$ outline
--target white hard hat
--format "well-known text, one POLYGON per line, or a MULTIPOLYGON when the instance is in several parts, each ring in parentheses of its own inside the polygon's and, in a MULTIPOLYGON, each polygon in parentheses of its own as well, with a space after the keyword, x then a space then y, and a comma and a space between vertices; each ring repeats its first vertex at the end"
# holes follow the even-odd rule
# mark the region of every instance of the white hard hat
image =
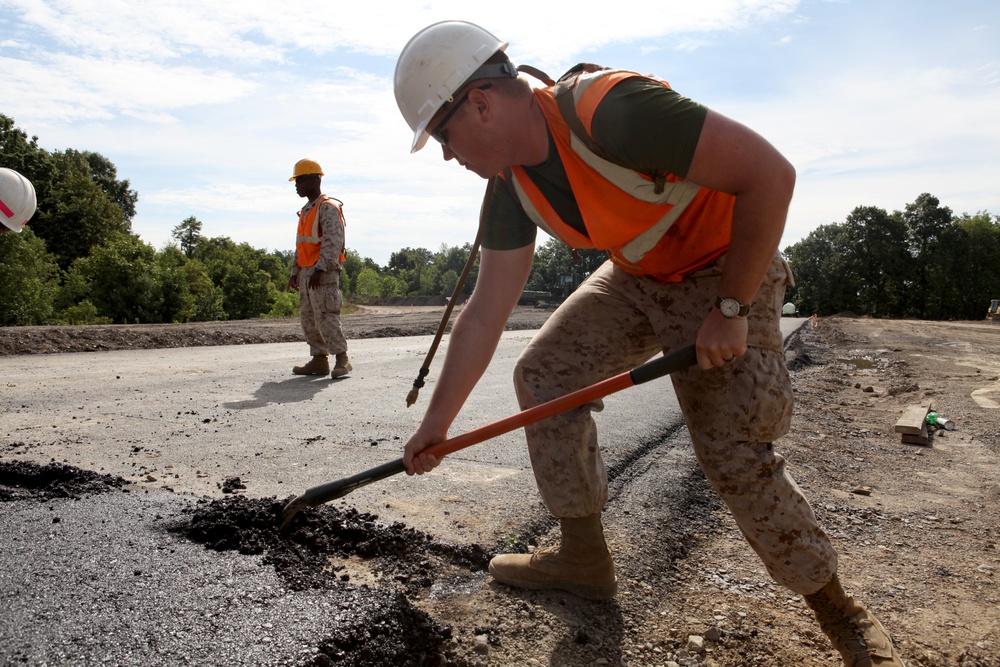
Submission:
POLYGON ((33 215, 36 209, 36 197, 34 188, 30 181, 18 172, 8 168, 0 168, 0 221, 9 229, 15 232, 20 232, 23 227, 33 215))
POLYGON ((411 152, 415 152, 424 146, 428 138, 427 127, 431 119, 446 102, 453 101, 453 96, 466 82, 476 78, 517 77, 516 70, 508 63, 483 69, 484 63, 497 52, 506 50, 507 44, 477 25, 463 21, 444 21, 430 25, 413 36, 403 49, 397 62, 394 75, 394 90, 397 103, 404 118, 414 133, 411 152))

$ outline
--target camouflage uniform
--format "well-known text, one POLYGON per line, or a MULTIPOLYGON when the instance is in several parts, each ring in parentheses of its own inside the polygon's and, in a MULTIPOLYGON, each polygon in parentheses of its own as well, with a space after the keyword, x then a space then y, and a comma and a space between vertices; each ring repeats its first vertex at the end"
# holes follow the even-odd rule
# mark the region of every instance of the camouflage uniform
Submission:
MULTIPOLYGON (((293 263, 292 276, 298 278, 300 301, 300 319, 306 341, 310 345, 310 356, 334 355, 348 351, 348 345, 342 329, 340 317, 343 299, 339 286, 340 273, 342 269, 339 258, 345 246, 345 229, 334 205, 324 205, 317 212, 322 239, 318 261, 312 267, 299 267, 297 259, 293 263), (313 290, 308 287, 309 279, 317 268, 322 269, 324 273, 318 289, 313 290)), ((307 204, 299 214, 306 214, 316 201, 307 204)))
MULTIPOLYGON (((791 383, 784 362, 779 319, 785 288, 791 277, 786 263, 777 254, 754 301, 749 317, 748 350, 743 357, 707 372, 696 366, 671 376, 702 469, 733 515, 747 539, 776 581, 799 593, 812 593, 829 582, 837 568, 836 553, 808 503, 770 444, 789 430, 792 407, 791 383)), ((516 365, 514 382, 522 410, 636 367, 661 351, 671 351, 692 343, 715 299, 725 257, 681 282, 666 284, 631 275, 607 262, 566 300, 522 353, 516 365)), ((531 462, 543 501, 556 518, 577 518, 601 512, 608 498, 607 477, 591 412, 603 409, 601 400, 525 428, 531 462)))

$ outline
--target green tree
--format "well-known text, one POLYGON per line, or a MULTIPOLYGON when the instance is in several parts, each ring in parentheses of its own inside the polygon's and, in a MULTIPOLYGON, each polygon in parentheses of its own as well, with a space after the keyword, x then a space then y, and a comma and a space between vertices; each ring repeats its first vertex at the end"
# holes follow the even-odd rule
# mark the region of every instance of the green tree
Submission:
POLYGON ((51 166, 48 152, 38 146, 38 136, 29 137, 24 131, 16 127, 13 119, 0 113, 0 166, 12 169, 19 172, 31 181, 37 191, 44 188, 50 179, 51 166))
MULTIPOLYGON (((377 276, 381 274, 381 270, 378 264, 370 258, 363 258, 354 250, 348 249, 345 251, 346 259, 343 266, 343 272, 341 278, 341 290, 348 295, 353 295, 358 294, 358 288, 357 283, 364 269, 369 269, 375 272, 377 276)), ((291 266, 289 262, 289 270, 291 266)))
POLYGON ((89 256, 79 258, 74 261, 69 273, 77 279, 70 284, 75 284, 74 303, 87 299, 96 307, 99 315, 111 318, 114 323, 157 323, 162 321, 163 292, 160 282, 156 251, 133 234, 120 234, 108 243, 95 247, 89 256))
POLYGON ((406 295, 421 295, 421 274, 432 265, 434 256, 429 250, 422 248, 411 248, 407 247, 392 254, 387 267, 389 273, 406 285, 405 291, 406 295))
POLYGON ((962 319, 983 319, 986 308, 993 298, 1000 298, 1000 235, 1000 216, 991 217, 987 212, 983 211, 971 216, 965 213, 958 221, 964 237, 963 270, 953 277, 960 299, 955 305, 955 316, 962 319))
POLYGON ((914 278, 911 288, 907 291, 908 301, 907 315, 925 319, 942 319, 949 317, 950 305, 960 298, 950 281, 955 272, 962 270, 957 248, 961 235, 960 229, 950 209, 940 206, 939 199, 925 192, 912 203, 907 205, 900 215, 908 230, 910 253, 914 261, 912 271, 914 278))
POLYGON ((60 276, 60 272, 53 256, 46 252, 44 242, 36 237, 30 227, 25 227, 19 234, 9 233, 0 235, 0 288, 0 326, 38 325, 47 323, 53 315, 60 276))
POLYGON ((295 317, 299 315, 300 295, 295 289, 287 292, 279 292, 276 296, 270 311, 264 316, 270 318, 284 318, 295 317))
POLYGON ((849 241, 842 225, 834 223, 821 226, 811 232, 805 239, 785 249, 784 255, 790 265, 796 285, 786 293, 786 299, 794 301, 802 313, 809 314, 829 315, 857 308, 855 286, 844 279, 845 273, 845 257, 849 241))
MULTIPOLYGON (((222 306, 230 319, 247 319, 256 318, 268 313, 277 297, 278 292, 268 270, 277 271, 278 260, 273 256, 246 243, 237 244, 227 237, 217 237, 203 240, 197 247, 195 255, 205 266, 213 284, 221 288, 223 296, 222 306)), ((282 289, 287 280, 281 280, 282 289)))
POLYGON ((594 249, 573 249, 558 239, 549 238, 536 249, 531 272, 526 286, 528 290, 551 293, 555 298, 565 298, 582 282, 601 266, 608 259, 605 252, 594 249))
POLYGON ((448 269, 442 273, 439 280, 441 292, 440 292, 442 296, 450 297, 453 293, 458 281, 460 274, 453 269, 448 269))
POLYGON ((173 228, 171 235, 177 242, 181 250, 188 259, 194 256, 198 243, 203 238, 201 233, 203 225, 195 216, 190 216, 173 228))
MULTIPOLYGON (((87 151, 77 153, 89 166, 90 178, 110 199, 117 206, 121 209, 127 221, 131 222, 135 215, 138 198, 138 193, 130 188, 130 181, 117 179, 117 169, 113 163, 101 154, 87 151)), ((78 152, 71 150, 66 150, 67 156, 78 152)))
POLYGON ((403 296, 407 296, 407 284, 403 281, 398 279, 391 275, 385 275, 381 277, 380 294, 381 298, 390 298, 403 296))
POLYGON ((364 298, 371 298, 381 296, 381 279, 377 271, 369 267, 361 268, 356 281, 354 293, 357 297, 364 298))
POLYGON ((889 215, 885 210, 875 207, 857 207, 847 218, 842 229, 844 245, 842 251, 844 255, 843 274, 839 279, 846 282, 854 298, 853 302, 841 304, 845 310, 852 310, 876 317, 898 316, 902 311, 911 262, 907 247, 907 229, 898 217, 889 215))
POLYGON ((51 185, 35 183, 38 208, 35 218, 31 223, 36 234, 45 241, 49 251, 55 255, 60 266, 65 269, 77 259, 87 257, 92 249, 130 231, 130 224, 123 209, 103 190, 101 184, 92 177, 90 164, 85 155, 75 150, 51 155, 51 185))

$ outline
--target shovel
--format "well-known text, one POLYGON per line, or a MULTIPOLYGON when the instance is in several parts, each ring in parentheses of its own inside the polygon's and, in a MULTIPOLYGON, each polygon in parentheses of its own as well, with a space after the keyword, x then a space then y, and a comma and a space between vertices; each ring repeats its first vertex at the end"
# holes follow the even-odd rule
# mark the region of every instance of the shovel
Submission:
MULTIPOLYGON (((598 399, 632 386, 644 383, 697 364, 696 348, 692 345, 670 353, 627 371, 561 397, 554 399, 479 428, 432 445, 423 450, 439 459, 446 455, 598 399)), ((400 458, 354 475, 310 488, 301 495, 291 500, 283 509, 281 529, 303 508, 317 506, 342 497, 361 487, 405 471, 404 460, 400 458)))

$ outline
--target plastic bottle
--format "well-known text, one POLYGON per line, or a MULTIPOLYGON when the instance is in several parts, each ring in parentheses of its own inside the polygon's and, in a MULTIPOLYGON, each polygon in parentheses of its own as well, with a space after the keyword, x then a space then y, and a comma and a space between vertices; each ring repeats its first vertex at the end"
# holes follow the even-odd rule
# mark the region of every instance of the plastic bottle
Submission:
POLYGON ((948 431, 951 431, 955 429, 954 422, 941 416, 936 412, 931 411, 926 415, 926 424, 937 426, 943 428, 948 431))

